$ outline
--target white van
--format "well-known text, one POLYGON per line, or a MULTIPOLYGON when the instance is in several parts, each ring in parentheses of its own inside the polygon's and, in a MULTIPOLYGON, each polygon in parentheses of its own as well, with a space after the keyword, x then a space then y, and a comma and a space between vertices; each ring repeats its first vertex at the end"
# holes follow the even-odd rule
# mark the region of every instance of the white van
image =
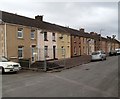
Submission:
POLYGON ((2 71, 2 73, 7 72, 18 72, 21 68, 20 64, 18 63, 12 62, 10 61, 6 58, 2 56, 0 56, 0 67, 2 71))

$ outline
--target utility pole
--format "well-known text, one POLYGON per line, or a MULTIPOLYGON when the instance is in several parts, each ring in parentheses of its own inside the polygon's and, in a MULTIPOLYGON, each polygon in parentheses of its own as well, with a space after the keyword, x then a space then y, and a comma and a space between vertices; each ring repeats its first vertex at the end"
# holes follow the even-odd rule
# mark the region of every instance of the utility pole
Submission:
MULTIPOLYGON (((116 36, 117 35, 112 35, 112 40, 114 40, 116 36)), ((114 51, 115 49, 115 44, 114 46, 114 51)))

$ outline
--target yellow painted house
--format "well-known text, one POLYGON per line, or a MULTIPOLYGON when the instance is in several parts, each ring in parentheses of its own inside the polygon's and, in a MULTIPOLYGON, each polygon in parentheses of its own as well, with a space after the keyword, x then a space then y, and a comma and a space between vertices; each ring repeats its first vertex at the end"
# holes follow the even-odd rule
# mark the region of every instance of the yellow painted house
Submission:
POLYGON ((58 47, 57 52, 58 52, 57 55, 58 59, 66 58, 70 58, 71 56, 71 45, 70 34, 68 33, 58 33, 57 38, 57 49, 58 47))

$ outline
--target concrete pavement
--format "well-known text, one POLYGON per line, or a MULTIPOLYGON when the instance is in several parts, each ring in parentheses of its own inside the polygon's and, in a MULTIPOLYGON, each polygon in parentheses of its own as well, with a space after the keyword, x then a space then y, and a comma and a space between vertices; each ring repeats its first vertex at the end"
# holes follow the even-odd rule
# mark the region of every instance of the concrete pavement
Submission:
MULTIPOLYGON (((90 62, 91 60, 91 56, 89 55, 84 55, 80 56, 71 58, 67 58, 63 59, 65 58, 59 60, 55 60, 47 61, 47 66, 48 70, 50 70, 61 67, 65 69, 68 68, 70 68, 81 65, 81 64, 85 64, 90 62)), ((38 69, 43 68, 44 68, 44 62, 43 61, 40 61, 36 62, 31 65, 31 69, 35 69, 35 71, 38 67, 38 69)))

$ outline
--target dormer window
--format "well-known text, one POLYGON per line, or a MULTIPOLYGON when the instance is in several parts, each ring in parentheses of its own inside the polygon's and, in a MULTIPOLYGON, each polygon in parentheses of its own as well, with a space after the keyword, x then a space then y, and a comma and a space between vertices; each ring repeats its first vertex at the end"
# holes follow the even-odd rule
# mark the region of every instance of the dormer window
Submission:
POLYGON ((23 28, 18 28, 18 38, 23 38, 23 28))

